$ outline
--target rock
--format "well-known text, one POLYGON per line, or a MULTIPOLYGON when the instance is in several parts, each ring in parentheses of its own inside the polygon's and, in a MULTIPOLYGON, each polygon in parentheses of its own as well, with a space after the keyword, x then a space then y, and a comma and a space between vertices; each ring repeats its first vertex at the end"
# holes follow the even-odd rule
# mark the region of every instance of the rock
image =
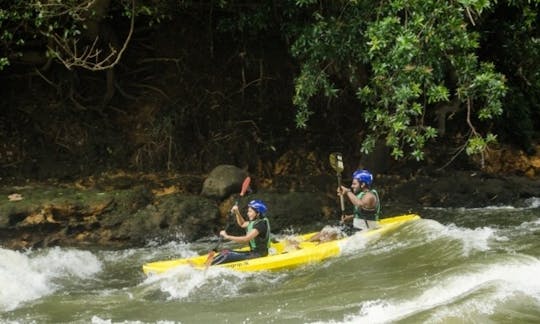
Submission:
POLYGON ((282 231, 291 226, 304 226, 322 222, 333 221, 333 215, 326 206, 337 206, 337 200, 330 199, 324 192, 291 192, 286 194, 270 193, 257 195, 257 197, 264 200, 269 208, 269 214, 271 221, 272 228, 277 232, 282 231))
POLYGON ((522 200, 540 195, 540 182, 534 179, 529 179, 525 177, 491 175, 479 172, 455 171, 435 176, 421 175, 414 177, 403 183, 393 185, 386 183, 382 186, 385 195, 381 195, 383 204, 394 204, 415 206, 444 207, 463 207, 467 208, 506 205, 514 205, 522 200))
POLYGON ((155 200, 154 204, 138 211, 123 221, 117 229, 111 232, 111 239, 125 241, 132 245, 139 245, 151 240, 165 240, 163 241, 178 240, 192 241, 205 236, 213 235, 217 230, 216 225, 219 215, 218 209, 216 205, 213 201, 203 197, 192 195, 174 194, 161 197, 155 200))
POLYGON ((205 180, 203 184, 201 195, 208 198, 222 200, 231 195, 240 192, 243 181, 248 175, 246 171, 235 166, 231 165, 220 165, 213 169, 205 180))

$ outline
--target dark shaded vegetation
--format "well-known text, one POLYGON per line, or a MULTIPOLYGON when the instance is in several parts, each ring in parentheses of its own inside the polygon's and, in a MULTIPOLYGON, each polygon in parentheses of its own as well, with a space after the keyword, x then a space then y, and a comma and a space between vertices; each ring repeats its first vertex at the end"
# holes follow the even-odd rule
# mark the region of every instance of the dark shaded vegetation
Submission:
POLYGON ((525 151, 529 154, 535 154, 534 140, 538 138, 538 130, 540 126, 540 92, 536 57, 540 54, 540 46, 539 42, 540 32, 538 25, 540 20, 536 12, 530 12, 536 7, 530 8, 523 4, 500 3, 486 18, 479 27, 482 37, 481 55, 490 61, 494 62, 498 71, 502 72, 508 80, 509 90, 504 101, 505 112, 496 122, 497 128, 501 130, 500 134, 502 142, 509 143, 525 151))
MULTIPOLYGON (((342 150, 350 170, 360 165, 376 168, 381 172, 411 170, 427 165, 440 167, 450 162, 457 168, 479 168, 480 164, 460 151, 470 132, 464 102, 444 114, 437 114, 435 104, 426 106, 421 123, 437 128, 437 117, 445 119, 445 133, 425 143, 426 158, 422 162, 396 161, 377 143, 369 159, 361 150, 364 140, 373 132, 373 122, 365 124, 367 107, 357 99, 357 91, 373 77, 374 62, 348 67, 332 62, 326 72, 333 89, 339 89, 337 96, 325 94, 324 87, 306 97, 311 113, 306 128, 298 128, 298 111, 292 100, 301 82, 297 78, 306 67, 316 71, 323 66, 311 66, 315 61, 306 58, 309 51, 322 57, 325 51, 334 56, 333 49, 303 46, 305 52, 293 56, 290 48, 320 21, 336 19, 335 23, 350 23, 346 15, 339 16, 340 11, 347 10, 347 1, 325 4, 312 1, 263 1, 259 3, 231 2, 226 3, 143 1, 132 9, 130 1, 100 1, 108 4, 104 15, 90 20, 99 26, 96 32, 104 49, 111 43, 119 48, 130 37, 121 59, 109 69, 93 69, 89 61, 85 65, 65 67, 67 62, 45 55, 49 39, 29 21, 21 20, 22 30, 5 18, 2 25, 14 35, 13 40, 3 39, 2 56, 10 60, 0 72, 0 174, 2 181, 43 180, 54 178, 69 181, 99 173, 121 170, 150 172, 205 173, 220 164, 232 164, 246 169, 262 178, 268 178, 285 173, 308 175, 311 170, 302 161, 312 159, 325 164, 329 152, 342 150), (17 37, 27 40, 23 45, 16 44, 17 37), (130 35, 131 17, 135 27, 130 35), (359 80, 350 82, 352 74, 359 80)), ((538 136, 540 87, 537 2, 510 2, 502 1, 483 11, 473 7, 463 10, 463 22, 480 35, 479 60, 494 63, 496 71, 504 74, 508 91, 503 100, 503 114, 487 121, 472 117, 479 131, 499 134, 499 143, 515 145, 533 155, 538 136), (475 26, 466 16, 468 10, 473 12, 475 26)), ((69 17, 60 17, 58 30, 77 30, 77 20, 71 26, 69 17)), ((87 29, 81 29, 81 43, 93 44, 90 24, 87 29)), ((327 45, 346 39, 348 30, 344 29, 342 34, 328 35, 327 45)), ((14 1, 9 9, 25 11, 24 2, 14 1)), ((387 145, 390 138, 377 135, 387 145)), ((112 62, 101 56, 104 66, 112 62)), ((447 87, 453 88, 451 74, 447 87)))

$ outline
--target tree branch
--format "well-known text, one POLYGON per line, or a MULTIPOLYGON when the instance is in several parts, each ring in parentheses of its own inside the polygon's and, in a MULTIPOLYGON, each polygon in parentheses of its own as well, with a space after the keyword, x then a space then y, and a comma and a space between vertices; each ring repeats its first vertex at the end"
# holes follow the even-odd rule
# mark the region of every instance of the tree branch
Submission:
POLYGON ((66 68, 70 70, 74 67, 80 67, 88 70, 95 71, 107 70, 114 67, 119 62, 131 39, 134 30, 135 12, 135 0, 131 0, 132 6, 130 28, 127 37, 120 51, 115 48, 109 43, 108 55, 104 58, 100 59, 103 50, 98 48, 97 44, 99 39, 97 35, 91 46, 86 46, 82 49, 80 49, 78 44, 79 40, 75 39, 70 43, 56 34, 52 34, 52 38, 58 47, 55 49, 49 47, 50 50, 54 52, 56 57, 66 68), (111 63, 110 61, 114 59, 111 63))

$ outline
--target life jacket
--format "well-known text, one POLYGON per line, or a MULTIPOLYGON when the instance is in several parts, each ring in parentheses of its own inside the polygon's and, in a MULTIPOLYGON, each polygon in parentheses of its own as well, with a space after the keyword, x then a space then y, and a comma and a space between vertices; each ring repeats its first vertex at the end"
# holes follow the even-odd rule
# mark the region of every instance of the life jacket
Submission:
POLYGON ((253 239, 249 241, 249 245, 252 252, 256 252, 265 257, 268 253, 268 249, 270 246, 270 225, 268 219, 264 217, 249 222, 246 232, 249 233, 254 229, 254 226, 260 222, 266 222, 267 231, 264 237, 260 233, 253 239))
POLYGON ((365 220, 378 221, 381 212, 381 208, 380 201, 377 191, 373 189, 368 190, 370 191, 364 191, 360 192, 357 196, 358 199, 362 199, 364 195, 368 192, 370 192, 375 195, 376 199, 376 204, 374 208, 370 209, 362 207, 358 208, 360 207, 355 206, 354 209, 354 217, 356 218, 360 218, 365 220))

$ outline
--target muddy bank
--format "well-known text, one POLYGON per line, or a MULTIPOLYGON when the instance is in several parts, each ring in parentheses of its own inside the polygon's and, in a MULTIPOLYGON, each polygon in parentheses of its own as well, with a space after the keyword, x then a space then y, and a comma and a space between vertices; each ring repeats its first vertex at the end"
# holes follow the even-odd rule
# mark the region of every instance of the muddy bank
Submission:
MULTIPOLYGON (((118 174, 85 179, 75 183, 35 183, 18 186, 5 187, 0 190, 0 243, 1 247, 17 249, 58 245, 63 246, 99 245, 104 247, 119 248, 144 245, 151 241, 183 240, 192 241, 206 237, 212 237, 222 228, 227 227, 230 222, 228 213, 234 201, 238 199, 235 188, 223 193, 223 197, 207 197, 201 194, 205 176, 195 175, 118 174)), ((501 177, 470 171, 448 171, 428 174, 421 172, 409 177, 394 175, 377 175, 374 186, 379 190, 383 204, 384 217, 409 212, 421 213, 422 207, 463 207, 467 208, 503 205, 521 205, 527 198, 540 197, 540 181, 536 178, 511 176, 501 177)), ((338 201, 335 195, 336 177, 332 175, 319 175, 305 178, 294 176, 282 176, 271 179, 253 178, 251 194, 239 200, 242 207, 251 199, 264 199, 269 206, 273 232, 277 233, 287 229, 296 229, 334 222, 338 217, 338 201)), ((230 230, 234 232, 236 227, 231 226, 230 230)))

